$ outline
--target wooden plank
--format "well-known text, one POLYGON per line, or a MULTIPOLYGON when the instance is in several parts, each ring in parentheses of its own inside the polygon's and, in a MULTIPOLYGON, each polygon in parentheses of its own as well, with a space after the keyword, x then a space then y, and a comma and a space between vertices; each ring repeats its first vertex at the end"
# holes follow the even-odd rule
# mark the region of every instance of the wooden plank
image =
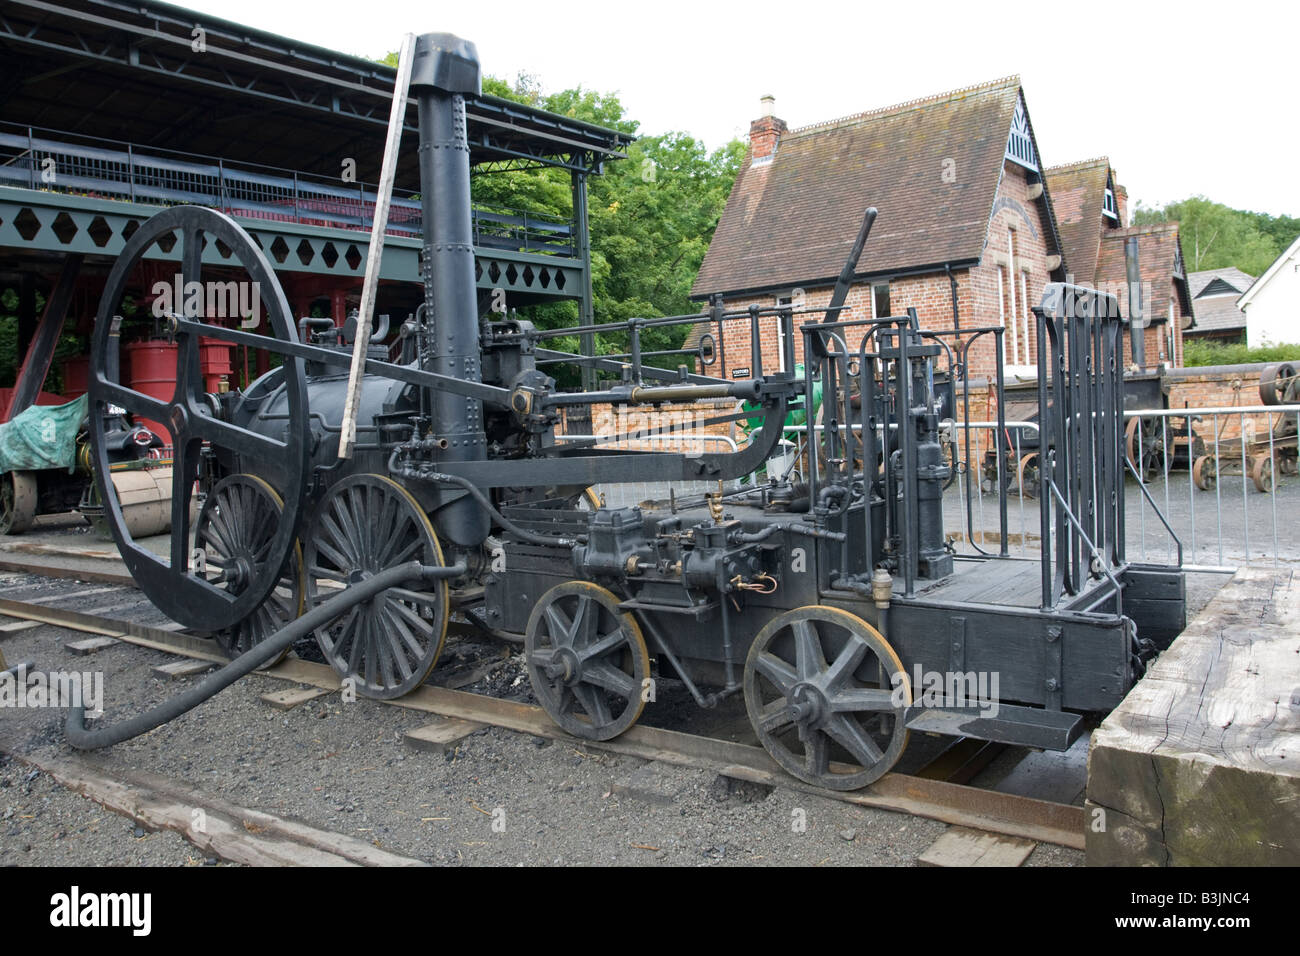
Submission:
POLYGON ((444 753, 455 748, 459 742, 487 725, 471 721, 450 718, 438 720, 406 732, 403 740, 414 749, 444 753))
POLYGON ((181 660, 155 666, 150 670, 156 676, 172 679, 179 679, 207 672, 212 669, 213 663, 208 661, 181 660))
POLYGON ((42 622, 34 621, 11 621, 0 625, 0 638, 6 637, 16 633, 42 626, 42 622))
POLYGON ((277 709, 286 711, 320 697, 327 696, 332 692, 324 689, 312 687, 313 688, 294 688, 270 692, 261 695, 260 700, 277 709))
POLYGON ((119 643, 116 639, 107 637, 96 637, 66 644, 64 649, 77 656, 86 656, 115 645, 119 643))
POLYGON ((0 740, 0 749, 25 764, 39 768, 60 784, 115 812, 130 817, 146 828, 174 830, 201 850, 226 860, 250 866, 425 866, 422 861, 396 854, 355 838, 284 819, 265 812, 232 804, 214 795, 196 791, 168 778, 144 772, 115 769, 111 778, 102 769, 75 757, 34 757, 17 753, 11 742, 0 740))
POLYGON ((51 605, 61 601, 74 600, 106 593, 121 592, 122 588, 118 586, 107 586, 103 587, 62 591, 57 593, 44 595, 24 600, 26 604, 43 605, 51 605))
POLYGON ((1300 582, 1296 572, 1243 568, 1228 582, 1094 733, 1089 763, 1087 852, 1089 865, 1141 865, 1300 866, 1300 732, 1297 663, 1300 659, 1300 582))
POLYGON ((1022 865, 1036 846, 1033 841, 957 827, 952 827, 943 833, 918 859, 918 865, 938 867, 1018 867, 1022 865))

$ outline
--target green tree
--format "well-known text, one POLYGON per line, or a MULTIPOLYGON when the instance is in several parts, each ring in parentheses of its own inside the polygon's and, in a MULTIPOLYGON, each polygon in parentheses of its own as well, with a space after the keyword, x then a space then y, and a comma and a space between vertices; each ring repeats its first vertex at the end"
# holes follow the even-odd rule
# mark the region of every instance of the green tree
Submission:
MULTIPOLYGON (((594 309, 599 323, 697 312, 688 295, 744 157, 744 144, 737 139, 710 153, 703 143, 682 131, 638 138, 629 148, 627 158, 605 163, 602 175, 589 177, 588 194, 594 309)), ((573 214, 571 179, 566 170, 550 168, 522 170, 503 168, 503 164, 482 164, 473 171, 472 196, 475 203, 570 219, 573 214)), ((547 94, 536 76, 520 72, 513 83, 490 75, 483 78, 482 92, 635 136, 639 123, 629 118, 618 96, 577 87, 547 94)), ((553 329, 577 324, 578 308, 574 301, 528 307, 522 314, 542 328, 553 329)), ((688 328, 647 329, 641 338, 644 352, 679 348, 688 328)), ((596 347, 603 355, 624 352, 629 347, 625 334, 602 336, 596 347)), ((576 335, 555 340, 554 347, 576 352, 579 342, 576 335)), ((671 367, 679 363, 671 358, 661 363, 671 367)), ((395 52, 384 61, 396 65, 395 52)))
POLYGON ((1258 275, 1267 268, 1286 246, 1280 245, 1276 236, 1285 231, 1287 217, 1280 217, 1279 222, 1268 222, 1263 230, 1257 214, 1236 210, 1202 196, 1194 196, 1164 207, 1152 209, 1139 204, 1133 216, 1135 225, 1172 221, 1178 221, 1180 242, 1188 271, 1198 271, 1234 266, 1252 275, 1258 275))

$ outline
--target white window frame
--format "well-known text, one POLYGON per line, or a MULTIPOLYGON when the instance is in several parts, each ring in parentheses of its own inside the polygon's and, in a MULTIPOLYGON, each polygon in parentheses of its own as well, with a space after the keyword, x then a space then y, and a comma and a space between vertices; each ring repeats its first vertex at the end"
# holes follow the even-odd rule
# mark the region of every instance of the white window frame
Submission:
MULTIPOLYGON (((777 372, 782 373, 789 371, 786 367, 785 338, 784 329, 779 315, 773 317, 776 325, 776 337, 778 364, 777 372)), ((794 308, 794 299, 793 295, 775 297, 777 308, 787 307, 794 308)))

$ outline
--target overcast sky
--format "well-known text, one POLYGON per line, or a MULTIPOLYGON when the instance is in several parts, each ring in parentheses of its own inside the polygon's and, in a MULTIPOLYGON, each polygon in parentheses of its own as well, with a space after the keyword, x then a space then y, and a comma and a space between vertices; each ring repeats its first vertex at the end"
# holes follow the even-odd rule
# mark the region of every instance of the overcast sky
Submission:
POLYGON ((1300 216, 1300 121, 1296 65, 1300 54, 1300 3, 1235 0, 1231 3, 1055 2, 955 3, 944 0, 838 3, 820 0, 731 3, 629 0, 587 4, 469 0, 456 3, 385 0, 268 3, 264 0, 189 0, 181 5, 339 51, 377 58, 398 47, 405 32, 449 31, 476 42, 485 71, 511 81, 521 71, 536 75, 547 92, 575 86, 617 94, 643 134, 685 130, 713 147, 746 133, 763 94, 776 96, 776 113, 793 128, 1019 73, 1044 164, 1049 166, 1108 154, 1133 204, 1160 205, 1198 193, 1236 208, 1300 216))

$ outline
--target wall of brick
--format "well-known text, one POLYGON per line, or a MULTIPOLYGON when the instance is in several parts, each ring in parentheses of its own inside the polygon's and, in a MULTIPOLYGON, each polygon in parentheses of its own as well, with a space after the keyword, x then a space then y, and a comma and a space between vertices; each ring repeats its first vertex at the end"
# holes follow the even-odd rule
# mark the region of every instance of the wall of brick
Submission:
MULTIPOLYGON (((1040 302, 1049 274, 1048 225, 1037 201, 1030 198, 1029 172, 1008 162, 998 193, 981 265, 955 272, 959 321, 962 329, 1006 325, 1012 304, 1008 276, 1014 275, 1015 313, 1021 317, 1014 334, 1010 328, 1004 335, 1007 364, 1035 364, 1036 334, 1030 308, 1040 302), (1014 260, 1011 255, 1012 235, 1015 243, 1014 260), (999 271, 1004 278, 999 288, 999 271)), ((946 272, 889 279, 891 314, 903 315, 909 307, 916 308, 922 329, 948 333, 954 329, 952 285, 946 272)), ((778 318, 771 316, 760 319, 761 369, 753 362, 749 319, 728 320, 723 329, 722 350, 725 359, 708 370, 712 374, 725 376, 769 374, 780 370, 778 318)), ((992 378, 995 371, 995 348, 993 335, 982 335, 971 345, 968 354, 971 377, 992 378)), ((866 319, 872 316, 872 284, 861 283, 851 287, 840 321, 866 319)), ((800 299, 805 307, 819 311, 829 304, 832 287, 804 288, 800 299)), ((777 294, 727 300, 728 310, 777 306, 777 294)), ((795 316, 795 362, 803 362, 803 336, 796 330, 799 324, 818 320, 817 314, 795 316)), ((856 352, 864 333, 855 330, 846 337, 849 349, 856 352)), ((957 353, 960 339, 946 335, 943 340, 957 353)), ((797 293, 793 289, 781 291, 783 296, 797 293)), ((939 366, 947 366, 946 355, 939 366)))
MULTIPOLYGON (((1259 385, 1260 373, 1266 366, 1261 364, 1176 369, 1165 375, 1163 382, 1170 408, 1250 407, 1260 405, 1259 385)), ((1247 441, 1266 440, 1276 416, 1263 414, 1230 414, 1219 416, 1217 425, 1209 418, 1196 426, 1197 432, 1209 442, 1217 432, 1221 439, 1240 438, 1244 421, 1247 441)))

